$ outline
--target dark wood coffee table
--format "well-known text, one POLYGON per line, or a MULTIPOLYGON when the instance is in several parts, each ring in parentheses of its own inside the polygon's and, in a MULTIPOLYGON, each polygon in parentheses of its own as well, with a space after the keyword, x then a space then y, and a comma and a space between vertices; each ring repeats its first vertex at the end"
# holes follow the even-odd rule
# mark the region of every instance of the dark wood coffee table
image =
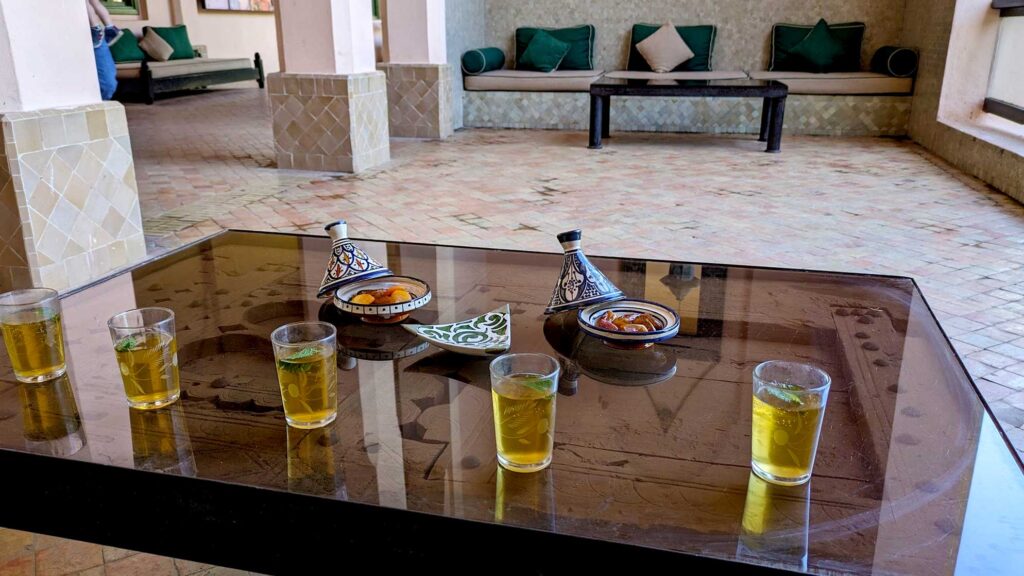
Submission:
POLYGON ((609 137, 609 118, 612 96, 643 97, 670 97, 763 98, 759 141, 767 142, 766 152, 773 153, 780 152, 788 87, 783 83, 775 81, 763 81, 747 79, 702 81, 655 81, 618 79, 605 76, 590 85, 590 104, 589 149, 602 149, 602 138, 609 137))
POLYGON ((912 280, 905 278, 608 258, 591 258, 627 295, 662 302, 681 313, 680 335, 645 351, 616 351, 579 332, 574 314, 542 315, 560 272, 563 255, 367 242, 359 244, 393 271, 429 281, 436 297, 409 320, 424 323, 464 319, 510 303, 514 352, 544 352, 562 361, 552 467, 538 474, 511 474, 497 467, 487 358, 463 357, 428 347, 399 327, 363 325, 315 299, 330 248, 328 238, 230 231, 64 297, 69 378, 38 386, 14 383, 6 355, 0 352, 0 468, 5 476, 0 525, 267 573, 335 573, 373 561, 385 566, 536 572, 604 570, 626 562, 676 573, 754 573, 794 570, 833 574, 1012 574, 1024 566, 1024 473, 912 280), (814 362, 834 376, 813 478, 807 486, 782 489, 750 476, 751 373, 756 363, 773 358, 814 362), (269 335, 280 324, 319 317, 339 326, 339 416, 331 426, 311 432, 290 429, 284 421, 269 335), (176 311, 183 398, 169 409, 142 413, 127 407, 105 322, 113 313, 136 306, 165 306, 176 311))

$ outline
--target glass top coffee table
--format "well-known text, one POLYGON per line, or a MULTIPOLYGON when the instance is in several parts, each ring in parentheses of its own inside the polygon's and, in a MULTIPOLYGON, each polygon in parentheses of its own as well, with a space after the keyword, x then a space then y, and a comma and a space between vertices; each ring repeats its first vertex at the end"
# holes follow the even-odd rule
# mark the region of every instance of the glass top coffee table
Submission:
POLYGON ((602 258, 591 258, 627 295, 667 304, 683 318, 678 337, 643 351, 617 351, 579 332, 573 314, 543 316, 563 255, 367 242, 360 245, 394 272, 428 280, 436 297, 407 321, 426 323, 455 321, 511 304, 514 351, 546 352, 562 362, 553 465, 538 474, 509 474, 496 465, 487 359, 459 356, 427 346, 399 327, 364 325, 314 298, 330 248, 327 238, 229 231, 73 293, 63 300, 69 367, 67 378, 43 385, 16 384, 4 354, 0 366, 0 460, 6 477, 1 525, 269 573, 328 570, 374 561, 383 566, 461 566, 483 553, 527 571, 607 567, 616 561, 717 569, 741 562, 745 571, 806 570, 816 573, 1011 574, 1024 565, 1024 474, 913 282, 904 278, 602 258), (834 377, 813 478, 800 488, 767 485, 750 474, 751 370, 761 361, 774 358, 816 363, 834 377), (338 325, 340 414, 331 426, 310 432, 285 425, 268 334, 280 324, 319 317, 338 325), (176 312, 183 397, 169 409, 142 412, 127 407, 104 321, 115 312, 137 306, 167 306, 176 312))

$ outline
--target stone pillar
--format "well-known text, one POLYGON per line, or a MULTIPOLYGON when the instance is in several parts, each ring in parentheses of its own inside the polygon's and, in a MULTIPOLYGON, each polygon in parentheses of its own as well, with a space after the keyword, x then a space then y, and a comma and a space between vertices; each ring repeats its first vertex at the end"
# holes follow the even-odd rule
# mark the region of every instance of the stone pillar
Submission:
POLYGON ((283 72, 267 76, 273 116, 273 128, 279 168, 323 171, 360 172, 390 161, 386 86, 384 73, 376 70, 371 3, 363 0, 279 0, 277 4, 278 42, 283 72))
POLYGON ((444 139, 452 134, 453 68, 447 62, 447 57, 444 0, 386 0, 381 7, 384 35, 384 62, 377 67, 387 74, 387 82, 391 136, 444 139))
POLYGON ((124 108, 120 104, 101 102, 85 3, 80 0, 54 0, 46 2, 0 0, 0 129, 3 145, 0 149, 0 292, 16 287, 41 286, 62 290, 88 282, 146 255, 137 188, 124 108))

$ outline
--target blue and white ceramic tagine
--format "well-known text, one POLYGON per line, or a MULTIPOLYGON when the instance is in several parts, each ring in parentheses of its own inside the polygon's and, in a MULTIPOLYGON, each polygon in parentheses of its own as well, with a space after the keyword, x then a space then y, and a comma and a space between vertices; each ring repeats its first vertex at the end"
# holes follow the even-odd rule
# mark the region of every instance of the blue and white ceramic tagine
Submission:
POLYGON ((317 297, 323 297, 331 295, 339 286, 359 280, 367 280, 392 275, 392 271, 377 262, 349 239, 347 232, 347 224, 344 220, 340 220, 324 227, 332 240, 332 252, 317 297))
POLYGON ((623 299, 624 293, 609 281, 587 258, 580 248, 582 232, 577 230, 560 233, 557 237, 565 252, 563 266, 549 305, 545 311, 545 315, 602 302, 623 299))

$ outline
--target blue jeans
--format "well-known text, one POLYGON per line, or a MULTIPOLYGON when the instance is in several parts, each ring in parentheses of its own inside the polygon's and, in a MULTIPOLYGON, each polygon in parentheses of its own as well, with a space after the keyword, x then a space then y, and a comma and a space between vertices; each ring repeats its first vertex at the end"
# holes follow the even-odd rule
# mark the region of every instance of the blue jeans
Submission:
POLYGON ((116 65, 111 54, 107 39, 107 32, 102 26, 92 27, 92 38, 97 71, 101 96, 102 100, 110 100, 117 88, 116 71, 116 65))

